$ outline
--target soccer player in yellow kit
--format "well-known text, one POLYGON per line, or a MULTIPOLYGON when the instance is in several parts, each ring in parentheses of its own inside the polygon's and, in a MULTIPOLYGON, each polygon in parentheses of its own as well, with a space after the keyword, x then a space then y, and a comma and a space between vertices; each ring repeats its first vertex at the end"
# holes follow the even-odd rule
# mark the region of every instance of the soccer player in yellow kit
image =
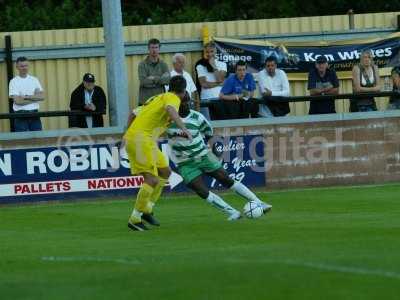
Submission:
POLYGON ((158 95, 151 98, 142 106, 140 114, 136 117, 129 127, 124 136, 126 144, 126 149, 131 167, 131 173, 134 175, 142 175, 144 179, 143 184, 139 190, 133 210, 128 222, 128 227, 133 230, 142 231, 149 229, 144 225, 143 220, 152 225, 159 226, 159 222, 154 218, 153 211, 153 207, 161 195, 164 186, 171 173, 171 171, 163 154, 159 149, 157 144, 157 140, 161 134, 165 132, 171 122, 175 122, 180 129, 185 133, 188 139, 192 139, 191 134, 186 128, 178 114, 180 103, 185 95, 186 81, 182 76, 175 76, 171 78, 169 86, 169 92, 158 95))

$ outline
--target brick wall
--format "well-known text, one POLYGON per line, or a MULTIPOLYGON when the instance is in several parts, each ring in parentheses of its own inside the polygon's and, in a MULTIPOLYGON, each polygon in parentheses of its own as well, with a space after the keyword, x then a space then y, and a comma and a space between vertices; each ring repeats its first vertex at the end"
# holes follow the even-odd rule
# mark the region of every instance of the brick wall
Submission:
POLYGON ((290 124, 261 125, 249 127, 221 128, 216 129, 216 134, 263 134, 266 144, 265 148, 266 166, 266 183, 268 188, 291 188, 313 186, 323 186, 374 183, 380 183, 400 180, 400 117, 379 118, 347 120, 325 121, 290 124))
MULTIPOLYGON (((248 126, 249 120, 229 121, 220 121, 215 123, 215 134, 220 135, 242 135, 263 134, 265 142, 266 176, 266 187, 271 188, 291 188, 313 186, 347 185, 391 182, 400 181, 400 112, 389 113, 385 112, 370 113, 372 117, 364 117, 364 114, 340 114, 332 116, 314 116, 270 119, 257 119, 253 122, 260 124, 248 126)), ((0 141, 0 147, 4 150, 10 149, 54 146, 71 142, 78 144, 102 143, 109 144, 121 140, 121 134, 102 134, 90 136, 35 138, 26 140, 0 141)))

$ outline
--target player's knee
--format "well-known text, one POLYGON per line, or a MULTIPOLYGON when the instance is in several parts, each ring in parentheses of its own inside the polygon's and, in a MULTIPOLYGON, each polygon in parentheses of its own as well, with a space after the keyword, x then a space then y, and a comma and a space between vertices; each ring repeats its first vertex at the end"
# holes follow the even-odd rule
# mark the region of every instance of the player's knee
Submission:
POLYGON ((203 199, 207 199, 209 194, 209 191, 205 188, 203 188, 197 184, 196 184, 193 182, 190 183, 186 185, 200 197, 203 199))
POLYGON ((158 169, 158 174, 161 178, 166 179, 168 179, 170 177, 171 173, 171 172, 170 168, 161 168, 163 169, 158 169))
POLYGON ((220 183, 226 188, 230 188, 234 183, 234 180, 230 178, 228 174, 223 170, 218 170, 215 174, 215 179, 220 183))
POLYGON ((150 174, 145 174, 144 176, 143 174, 144 180, 144 182, 153 187, 154 187, 159 183, 159 179, 155 176, 150 174))
POLYGON ((203 199, 207 199, 209 194, 209 191, 204 191, 200 190, 195 192, 198 194, 199 198, 200 197, 203 199))
POLYGON ((234 180, 232 179, 228 176, 225 177, 220 180, 220 182, 225 188, 229 188, 232 187, 233 183, 234 185, 234 180))
POLYGON ((157 177, 153 177, 151 178, 151 182, 152 184, 150 185, 155 186, 159 183, 159 179, 157 177))

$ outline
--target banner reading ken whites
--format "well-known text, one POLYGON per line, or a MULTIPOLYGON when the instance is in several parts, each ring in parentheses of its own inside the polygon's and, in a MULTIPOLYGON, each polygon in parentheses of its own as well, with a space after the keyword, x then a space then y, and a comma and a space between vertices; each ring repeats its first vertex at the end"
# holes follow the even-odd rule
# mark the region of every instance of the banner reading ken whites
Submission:
POLYGON ((384 68, 383 73, 384 75, 388 74, 389 68, 400 64, 400 33, 393 33, 384 38, 379 38, 359 40, 343 40, 331 42, 324 41, 308 42, 286 42, 272 43, 265 40, 251 40, 229 39, 215 37, 214 41, 217 47, 217 56, 219 60, 226 62, 231 70, 234 64, 239 60, 243 60, 247 62, 250 72, 254 73, 262 69, 266 58, 273 55, 277 58, 279 68, 283 69, 291 79, 304 79, 306 74, 314 66, 316 59, 320 56, 325 56, 330 66, 336 70, 341 78, 348 76, 354 65, 359 63, 360 55, 364 50, 371 49, 374 55, 374 62, 380 68, 384 68))
MULTIPOLYGON (((79 145, 68 147, 54 147, 23 149, 0 150, 0 203, 15 203, 31 201, 58 200, 69 198, 81 199, 97 196, 133 195, 143 183, 143 178, 139 176, 131 176, 129 161, 125 150, 116 145, 95 144, 93 145, 79 145)), ((264 145, 263 136, 235 136, 219 139, 218 147, 224 158, 223 165, 231 177, 251 186, 258 185, 265 185, 264 158, 264 145)), ((174 164, 170 162, 171 167, 175 171, 170 178, 168 190, 179 191, 185 191, 181 176, 177 174, 174 164)), ((161 141, 160 147, 166 156, 169 150, 166 141, 161 141)), ((207 180, 208 185, 212 188, 218 187, 215 181, 207 180)))

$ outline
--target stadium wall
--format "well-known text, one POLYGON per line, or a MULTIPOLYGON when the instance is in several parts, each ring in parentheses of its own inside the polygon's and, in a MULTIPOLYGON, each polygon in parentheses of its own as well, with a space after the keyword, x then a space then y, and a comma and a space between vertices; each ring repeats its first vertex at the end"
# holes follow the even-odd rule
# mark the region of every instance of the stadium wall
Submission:
POLYGON ((341 114, 321 116, 315 116, 284 118, 278 122, 247 126, 243 123, 235 127, 225 127, 224 121, 217 122, 216 134, 231 135, 263 134, 265 143, 266 176, 266 188, 288 188, 364 184, 400 181, 400 112, 392 111, 390 112, 341 114))
MULTIPOLYGON (((262 35, 297 34, 313 32, 320 33, 322 37, 325 31, 340 31, 344 33, 349 31, 349 23, 347 15, 259 20, 173 24, 124 27, 125 42, 142 43, 153 37, 163 40, 194 39, 201 42, 201 30, 204 25, 208 26, 211 35, 223 37, 234 37, 242 35, 262 35)), ((80 82, 83 74, 89 71, 96 75, 98 84, 107 90, 105 61, 103 57, 79 58, 36 60, 32 61, 31 73, 40 78, 45 90, 46 101, 41 106, 42 111, 68 109, 70 93, 80 82)), ((0 48, 4 48, 4 35, 11 35, 13 43, 13 48, 32 49, 60 46, 99 44, 104 42, 102 28, 56 30, 0 33, 0 48)), ((362 30, 381 28, 396 28, 398 11, 389 13, 361 14, 354 16, 355 29, 362 30)), ((138 92, 137 66, 145 55, 130 55, 126 58, 128 74, 130 103, 133 107, 138 92)), ((6 66, 3 59, 0 63, 0 75, 3 79, 0 89, 0 113, 8 113, 7 93, 6 66)), ((45 129, 67 128, 67 118, 56 117, 58 118, 43 118, 43 124, 45 129)), ((306 95, 305 81, 290 82, 292 95, 306 95)), ((308 111, 307 103, 291 104, 293 116, 305 115, 308 111)), ((186 52, 188 69, 193 74, 194 62, 200 58, 201 52, 186 52)), ((351 92, 351 84, 349 80, 341 80, 340 93, 351 92)), ((347 101, 337 101, 337 111, 342 112, 348 109, 347 101)), ((9 131, 8 121, 0 120, 0 131, 5 132, 9 131)), ((161 55, 171 68, 171 53, 165 53, 161 55)), ((384 109, 387 104, 383 101, 378 101, 379 108, 384 109)), ((108 114, 105 122, 108 124, 108 114)))
MULTIPOLYGON (((264 185, 269 189, 288 189, 304 187, 345 185, 398 182, 400 178, 400 111, 356 113, 287 117, 272 119, 256 119, 250 126, 246 120, 236 120, 234 125, 231 121, 214 121, 215 134, 240 140, 243 136, 255 136, 258 143, 246 143, 246 153, 256 153, 245 157, 239 152, 224 162, 231 164, 235 161, 240 161, 239 168, 258 160, 260 151, 252 150, 264 146, 262 168, 252 171, 249 180, 246 175, 247 185, 264 185)), ((15 186, 45 184, 57 181, 61 182, 84 181, 88 178, 113 178, 129 175, 125 157, 117 155, 122 133, 110 130, 106 133, 99 133, 91 135, 77 132, 61 132, 58 137, 19 139, 15 137, 12 142, 0 140, 0 170, 5 174, 2 178, 0 203, 8 196, 17 195, 16 201, 39 201, 32 199, 36 192, 24 192, 23 196, 15 194, 15 186), (99 154, 93 154, 77 157, 73 156, 73 151, 83 148, 96 150, 100 145, 113 155, 112 164, 118 165, 109 169, 107 165, 99 170, 97 160, 104 163, 107 159, 99 154), (66 152, 61 161, 49 157, 56 152, 66 152), (65 165, 62 171, 58 170, 64 161, 65 165), (86 165, 81 160, 87 160, 86 165)), ((88 193, 101 192, 102 188, 98 190, 84 190, 85 183, 79 183, 78 189, 81 188, 88 193)), ((52 191, 46 191, 46 200, 56 199, 52 191)), ((230 150, 231 146, 224 138, 226 148, 230 150)), ((108 195, 118 194, 118 190, 112 190, 108 195)))

